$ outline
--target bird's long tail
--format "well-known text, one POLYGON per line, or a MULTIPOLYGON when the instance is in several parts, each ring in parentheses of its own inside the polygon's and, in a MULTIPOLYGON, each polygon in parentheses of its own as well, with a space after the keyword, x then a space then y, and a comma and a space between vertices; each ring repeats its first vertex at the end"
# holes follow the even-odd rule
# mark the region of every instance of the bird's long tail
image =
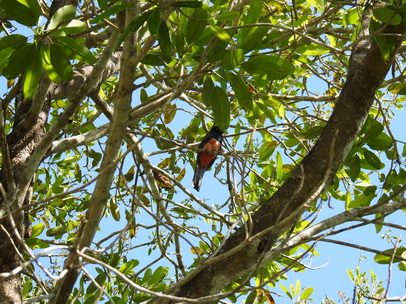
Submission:
POLYGON ((201 167, 197 166, 195 169, 193 180, 193 188, 195 188, 198 192, 200 189, 200 188, 202 181, 203 176, 206 170, 206 168, 205 167, 201 167))

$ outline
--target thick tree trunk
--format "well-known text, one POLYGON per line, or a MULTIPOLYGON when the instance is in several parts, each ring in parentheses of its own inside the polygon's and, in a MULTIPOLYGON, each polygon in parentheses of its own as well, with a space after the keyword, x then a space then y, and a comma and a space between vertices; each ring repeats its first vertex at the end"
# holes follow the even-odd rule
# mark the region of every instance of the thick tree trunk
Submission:
MULTIPOLYGON (((165 293, 179 297, 198 298, 213 295, 239 277, 248 276, 257 269, 281 234, 294 224, 308 203, 312 203, 331 181, 349 152, 373 104, 375 93, 384 79, 394 60, 395 54, 403 39, 405 32, 405 23, 398 26, 386 28, 386 32, 392 34, 394 49, 392 56, 385 61, 378 46, 370 39, 364 38, 353 48, 347 80, 339 97, 334 110, 322 134, 315 145, 286 182, 252 217, 252 224, 251 231, 247 231, 246 227, 241 227, 232 235, 216 255, 208 258, 204 264, 165 293)), ((361 36, 368 34, 369 16, 368 11, 364 16, 364 24, 361 36)), ((167 303, 171 301, 161 298, 155 298, 149 303, 167 303)), ((208 303, 216 299, 207 297, 208 303)))
MULTIPOLYGON (((16 201, 17 191, 16 187, 33 154, 42 142, 46 133, 45 127, 51 100, 72 98, 76 97, 79 101, 75 104, 79 105, 82 97, 78 93, 84 87, 85 94, 99 87, 102 82, 118 70, 120 52, 114 55, 109 54, 101 63, 91 82, 87 82, 89 79, 94 67, 89 65, 83 65, 76 72, 72 81, 55 84, 46 78, 41 81, 37 92, 33 99, 27 101, 21 98, 21 89, 16 95, 16 112, 14 116, 13 128, 6 141, 2 143, 3 165, 0 172, 0 179, 2 190, 0 187, 0 273, 5 274, 9 273, 21 264, 21 245, 29 227, 29 221, 27 215, 22 212, 14 212, 22 205, 31 203, 32 186, 29 186, 24 196, 22 204, 16 201), (9 160, 4 159, 8 154, 9 160), (3 196, 2 189, 4 189, 5 195, 3 196), (13 214, 12 219, 9 214, 13 214)), ((11 276, 7 275, 0 276, 0 304, 16 304, 21 303, 21 278, 19 273, 11 276)), ((60 129, 68 124, 67 120, 60 125, 60 129)), ((51 145, 52 139, 48 144, 49 149, 51 145)), ((76 107, 71 107, 73 112, 76 107)), ((35 177, 32 173, 31 180, 35 177)), ((44 152, 42 159, 46 156, 44 152)))
MULTIPOLYGON (((32 100, 28 101, 23 99, 18 95, 16 99, 16 110, 13 130, 7 137, 7 142, 9 162, 10 168, 3 167, 0 173, 0 181, 7 197, 0 197, 0 209, 2 213, 2 217, 0 221, 0 273, 9 273, 20 265, 21 249, 22 240, 30 228, 29 221, 23 219, 28 219, 28 215, 23 212, 15 212, 11 217, 10 212, 13 211, 13 198, 15 194, 15 186, 19 181, 19 177, 24 169, 29 158, 43 137, 45 132, 45 124, 49 109, 49 103, 45 100, 32 100), (34 119, 30 118, 33 101, 41 104, 42 106, 39 112, 34 114, 34 119)), ((16 275, 5 277, 0 277, 0 303, 21 303, 21 279, 18 273, 16 275)), ((24 204, 30 203, 32 192, 32 185, 25 194, 24 204)))

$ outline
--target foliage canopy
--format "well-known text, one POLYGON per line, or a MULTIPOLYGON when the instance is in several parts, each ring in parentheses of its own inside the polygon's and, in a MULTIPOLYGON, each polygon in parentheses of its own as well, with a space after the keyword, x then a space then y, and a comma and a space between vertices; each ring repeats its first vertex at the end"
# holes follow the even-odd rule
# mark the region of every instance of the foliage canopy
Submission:
MULTIPOLYGON (((51 5, 41 0, 1 0, 0 4, 1 30, 0 46, 0 74, 8 80, 0 111, 1 161, 1 241, 14 247, 0 263, 0 297, 10 285, 22 286, 21 294, 8 295, 8 303, 34 302, 65 303, 163 303, 207 296, 206 300, 253 303, 273 303, 275 285, 296 303, 311 301, 313 287, 285 286, 283 282, 289 269, 305 271, 303 259, 318 255, 315 244, 339 233, 365 225, 375 225, 377 234, 387 226, 405 230, 403 223, 385 222, 386 217, 394 212, 403 213, 406 207, 404 196, 406 144, 393 136, 390 125, 395 113, 403 108, 406 94, 403 39, 406 27, 406 5, 401 1, 330 1, 326 0, 260 1, 126 1, 114 0, 84 1, 53 1, 51 5), (214 123, 226 132, 226 141, 212 170, 204 177, 201 194, 194 192, 190 183, 199 142, 214 123), (342 211, 323 221, 316 217, 332 204, 340 207, 342 211), (155 178, 164 175, 164 182, 155 178)), ((406 271, 406 251, 393 236, 388 236, 392 247, 374 251, 376 263, 396 265, 398 271, 406 271)), ((380 287, 375 290, 365 287, 365 275, 358 268, 348 275, 358 288, 358 302, 371 297, 376 302, 389 297, 372 272, 370 282, 380 287)))

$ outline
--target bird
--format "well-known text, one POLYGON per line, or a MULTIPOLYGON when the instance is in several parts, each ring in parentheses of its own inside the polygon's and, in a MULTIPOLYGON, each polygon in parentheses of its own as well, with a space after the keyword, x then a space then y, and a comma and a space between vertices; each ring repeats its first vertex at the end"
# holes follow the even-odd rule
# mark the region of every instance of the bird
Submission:
POLYGON ((199 191, 201 186, 202 180, 204 174, 213 164, 221 147, 223 138, 223 131, 217 126, 213 126, 209 132, 204 137, 198 147, 200 149, 206 150, 209 152, 199 151, 197 157, 197 158, 193 180, 193 188, 199 191))

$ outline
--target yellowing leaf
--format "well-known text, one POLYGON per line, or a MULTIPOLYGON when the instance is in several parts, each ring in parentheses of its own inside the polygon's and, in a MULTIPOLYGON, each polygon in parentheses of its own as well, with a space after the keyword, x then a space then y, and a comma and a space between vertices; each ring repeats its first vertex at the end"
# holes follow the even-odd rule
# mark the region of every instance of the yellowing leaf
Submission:
POLYGON ((164 120, 165 124, 169 124, 174 118, 176 114, 176 106, 175 104, 171 104, 167 106, 166 109, 163 114, 164 118, 164 120))
POLYGON ((184 177, 186 172, 186 170, 187 169, 183 168, 176 178, 176 180, 180 182, 184 177))
POLYGON ((191 253, 199 255, 201 255, 205 252, 199 247, 195 246, 191 248, 190 251, 191 253))

